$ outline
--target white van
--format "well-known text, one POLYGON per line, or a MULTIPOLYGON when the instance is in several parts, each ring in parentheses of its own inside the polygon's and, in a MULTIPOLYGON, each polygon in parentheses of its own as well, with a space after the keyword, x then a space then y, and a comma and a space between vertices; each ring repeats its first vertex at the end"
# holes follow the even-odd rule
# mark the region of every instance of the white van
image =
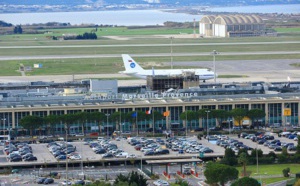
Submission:
POLYGON ((192 174, 191 173, 191 167, 187 166, 183 167, 183 174, 188 175, 192 174))
POLYGON ((290 132, 283 132, 279 134, 284 137, 285 137, 290 134, 292 133, 290 132))
POLYGON ((127 152, 122 152, 118 154, 114 157, 119 158, 125 158, 129 155, 128 154, 127 152))
POLYGON ((100 141, 104 140, 104 137, 98 137, 97 140, 100 141))

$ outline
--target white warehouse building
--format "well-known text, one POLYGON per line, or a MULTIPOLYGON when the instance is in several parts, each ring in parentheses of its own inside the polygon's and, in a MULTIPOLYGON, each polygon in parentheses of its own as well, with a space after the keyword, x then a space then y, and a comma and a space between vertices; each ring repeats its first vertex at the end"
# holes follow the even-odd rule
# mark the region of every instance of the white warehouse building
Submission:
POLYGON ((199 26, 199 30, 200 36, 205 37, 245 37, 260 36, 265 35, 266 26, 265 25, 264 21, 259 16, 255 15, 220 15, 216 16, 212 15, 207 15, 209 16, 204 16, 200 21, 199 26))

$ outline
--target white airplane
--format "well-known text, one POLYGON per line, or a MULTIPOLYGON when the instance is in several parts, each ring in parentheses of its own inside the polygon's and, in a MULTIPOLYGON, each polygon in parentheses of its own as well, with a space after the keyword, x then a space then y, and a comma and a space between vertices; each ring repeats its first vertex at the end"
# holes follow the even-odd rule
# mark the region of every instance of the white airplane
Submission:
POLYGON ((204 81, 210 79, 214 79, 214 72, 211 71, 207 69, 169 69, 153 70, 155 69, 145 70, 127 54, 122 54, 122 57, 125 68, 125 71, 122 71, 118 73, 123 73, 127 75, 132 76, 143 79, 146 79, 148 75, 149 76, 170 76, 181 75, 185 72, 193 72, 196 74, 195 75, 199 76, 199 79, 204 81))

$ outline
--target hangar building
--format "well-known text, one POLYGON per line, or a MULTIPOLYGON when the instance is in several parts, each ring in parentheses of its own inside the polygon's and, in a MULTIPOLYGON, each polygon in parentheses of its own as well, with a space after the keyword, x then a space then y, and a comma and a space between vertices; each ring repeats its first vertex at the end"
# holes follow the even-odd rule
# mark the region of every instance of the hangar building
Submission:
POLYGON ((204 16, 200 21, 199 26, 199 30, 200 36, 209 37, 244 37, 261 36, 265 34, 265 31, 266 27, 264 22, 261 17, 260 17, 256 15, 220 15, 216 16, 212 15, 207 15, 209 16, 204 16))

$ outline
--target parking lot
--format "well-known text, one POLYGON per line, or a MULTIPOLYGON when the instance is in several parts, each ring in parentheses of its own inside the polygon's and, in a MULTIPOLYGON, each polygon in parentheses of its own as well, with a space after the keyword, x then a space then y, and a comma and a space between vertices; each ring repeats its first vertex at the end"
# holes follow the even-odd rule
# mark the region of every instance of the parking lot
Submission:
MULTIPOLYGON (((156 149, 168 149, 170 154, 155 154, 147 156, 140 150, 135 150, 135 145, 129 144, 127 139, 122 138, 117 139, 110 139, 109 143, 114 144, 120 149, 126 153, 134 155, 136 159, 173 159, 195 157, 199 157, 199 151, 195 151, 187 152, 186 148, 184 153, 180 153, 176 150, 175 152, 172 148, 168 148, 166 144, 167 144, 166 139, 161 139, 164 143, 163 145, 159 145, 156 149)), ((41 143, 43 144, 29 144, 32 148, 32 153, 37 157, 37 161, 29 162, 10 162, 7 160, 7 156, 3 151, 4 146, 1 146, 0 154, 0 158, 1 166, 16 165, 32 165, 53 164, 64 163, 66 160, 58 160, 52 155, 47 147, 47 144, 41 143)), ((76 147, 76 151, 82 158, 78 160, 69 160, 70 163, 75 162, 83 162, 116 161, 125 161, 127 157, 118 158, 114 157, 110 158, 102 158, 103 154, 96 154, 90 146, 82 141, 77 141, 73 142, 68 142, 76 147)), ((225 148, 218 145, 216 145, 214 141, 210 141, 210 142, 206 139, 198 140, 195 136, 187 138, 177 138, 185 141, 191 141, 198 145, 209 148, 214 152, 210 153, 205 153, 206 156, 216 157, 224 155, 225 148)), ((240 138, 236 135, 230 135, 229 138, 236 140, 243 143, 243 144, 252 148, 258 148, 262 150, 264 154, 267 154, 274 149, 271 149, 267 146, 254 142, 250 139, 240 138)), ((277 139, 281 140, 282 143, 292 143, 295 145, 298 143, 292 139, 289 139, 285 137, 279 137, 271 133, 269 134, 272 135, 277 139)), ((154 142, 152 143, 157 143, 155 138, 147 138, 146 140, 152 139, 154 142)), ((183 148, 184 145, 179 147, 183 148)), ((139 140, 141 138, 135 138, 139 140)), ((97 139, 95 142, 98 143, 97 139)))
MULTIPOLYGON (((131 141, 128 139, 122 138, 94 140, 87 141, 79 140, 73 142, 69 142, 68 145, 75 149, 77 154, 79 154, 81 158, 77 160, 68 159, 68 178, 72 180, 82 179, 82 171, 88 177, 92 179, 101 179, 114 180, 118 174, 128 174, 131 170, 138 171, 139 169, 151 171, 151 166, 146 163, 146 160, 158 160, 162 159, 167 160, 187 158, 198 158, 202 149, 211 149, 213 153, 203 153, 204 157, 209 157, 214 158, 223 156, 226 148, 242 148, 249 147, 249 149, 257 148, 262 150, 265 155, 274 150, 264 143, 260 144, 256 141, 263 139, 267 136, 273 136, 274 139, 264 141, 270 142, 276 140, 280 140, 280 146, 287 144, 297 145, 297 141, 290 139, 286 136, 280 136, 268 132, 263 135, 256 136, 257 140, 248 139, 241 135, 220 135, 210 136, 210 140, 203 138, 201 140, 197 139, 195 135, 190 137, 177 137, 176 139, 154 138, 146 138, 138 137, 131 141), (138 144, 142 144, 144 148, 153 147, 154 154, 146 155, 141 149, 137 150, 135 148, 138 144), (91 144, 98 144, 100 148, 105 148, 105 153, 94 153, 98 147, 93 149, 91 144), (113 157, 107 158, 102 157, 106 153, 111 153, 116 152, 113 157), (169 154, 162 154, 158 153, 163 149, 168 149, 169 154), (117 153, 123 153, 128 156, 117 158, 117 153), (222 142, 228 145, 225 146, 219 145, 222 142), (118 162, 119 166, 114 166, 114 162, 118 162), (96 167, 93 162, 98 162, 96 167), (78 167, 82 161, 82 166, 78 167), (139 164, 143 161, 143 165, 139 164)), ((29 162, 22 161, 18 162, 9 162, 7 156, 4 152, 4 146, 1 146, 0 156, 1 166, 20 166, 27 165, 31 167, 35 164, 34 168, 24 169, 18 179, 14 178, 3 178, 4 181, 10 180, 21 183, 25 182, 33 185, 38 177, 42 175, 48 175, 51 171, 55 171, 59 174, 59 178, 66 178, 66 167, 65 169, 66 160, 58 160, 50 151, 45 142, 40 144, 28 144, 32 149, 32 153, 37 157, 37 161, 29 162), (47 165, 52 165, 52 168, 47 168, 47 165)), ((200 180, 204 181, 202 165, 200 164, 195 165, 189 164, 195 171, 199 172, 199 177, 187 176, 183 179, 187 179, 190 183, 197 184, 200 180)), ((168 181, 172 182, 178 177, 177 172, 181 170, 181 164, 172 164, 168 166, 168 172, 171 176, 168 181)), ((160 175, 160 179, 167 179, 164 175, 167 165, 162 163, 154 166, 153 173, 160 175)), ((63 180, 55 179, 53 184, 57 185, 63 180)), ((57 141, 56 145, 67 145, 63 142, 57 141)), ((277 151, 274 153, 281 153, 281 151, 277 151)), ((288 151, 290 154, 294 151, 288 151)))

